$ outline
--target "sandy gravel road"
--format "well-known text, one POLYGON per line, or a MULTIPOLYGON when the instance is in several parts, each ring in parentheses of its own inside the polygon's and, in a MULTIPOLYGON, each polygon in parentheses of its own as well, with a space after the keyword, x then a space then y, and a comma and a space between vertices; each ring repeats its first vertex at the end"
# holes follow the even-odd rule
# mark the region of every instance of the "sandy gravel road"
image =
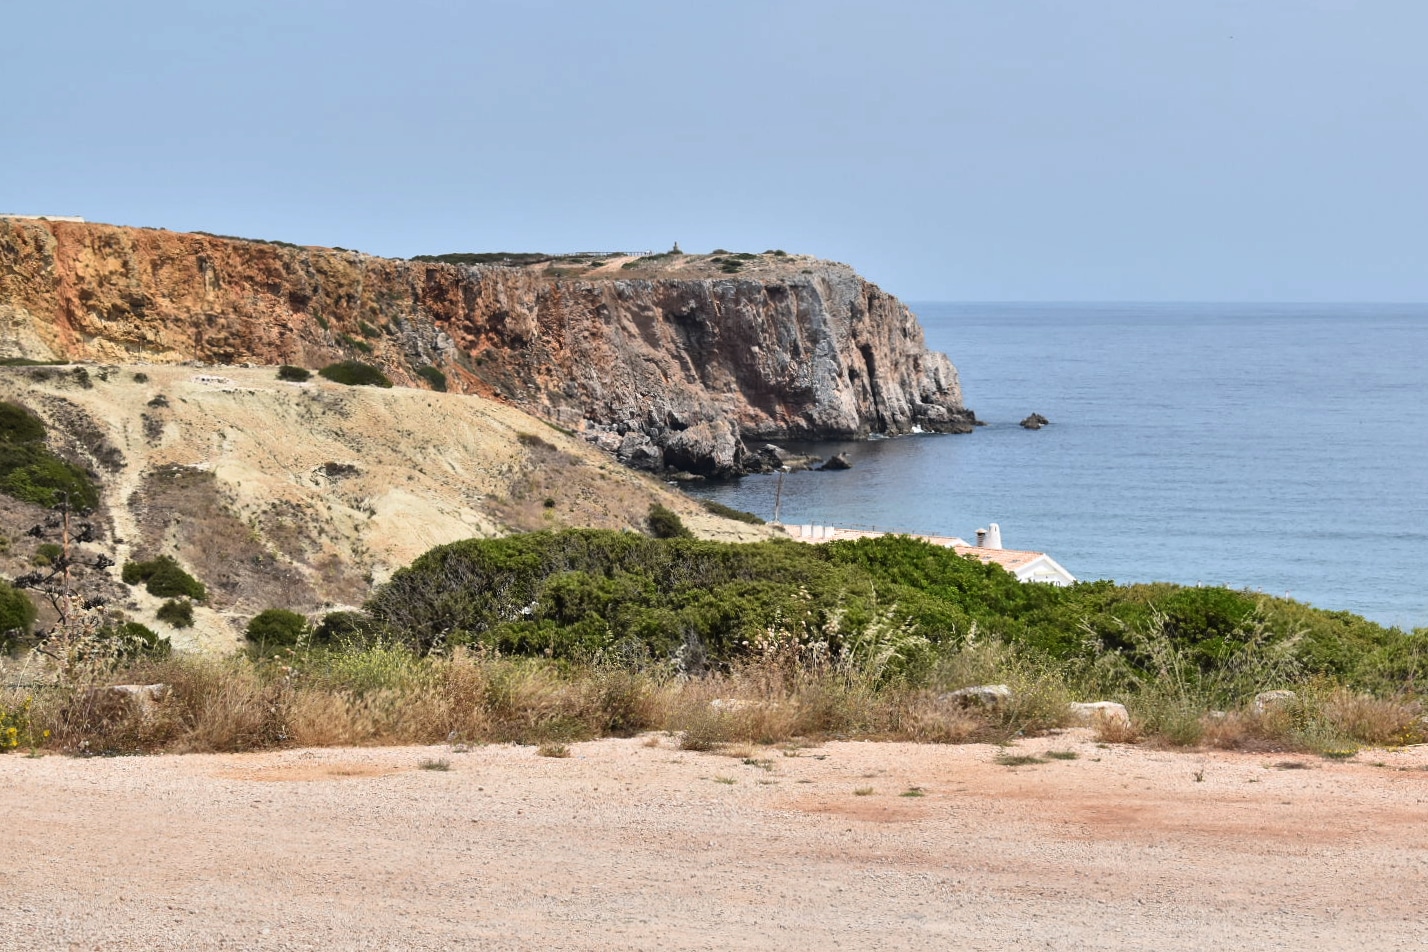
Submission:
POLYGON ((1021 742, 1015 753, 1074 752, 1078 757, 1017 767, 999 765, 999 747, 840 743, 788 752, 758 748, 747 757, 681 752, 668 737, 575 744, 568 759, 541 757, 530 747, 331 749, 241 755, 100 759, 0 757, 0 891, 6 910, 0 941, 3 950, 852 949, 1428 949, 1428 748, 1363 753, 1347 764, 1281 754, 1191 754, 1097 745, 1081 732, 1021 742), (433 758, 450 762, 446 771, 419 768, 433 758))

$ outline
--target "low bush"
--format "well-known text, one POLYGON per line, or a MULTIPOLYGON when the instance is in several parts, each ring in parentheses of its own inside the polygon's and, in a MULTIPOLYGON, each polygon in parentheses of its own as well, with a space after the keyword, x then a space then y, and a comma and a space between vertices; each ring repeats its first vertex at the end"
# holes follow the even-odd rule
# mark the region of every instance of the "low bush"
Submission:
POLYGON ((711 499, 701 500, 701 504, 704 509, 714 515, 748 524, 759 525, 765 524, 765 520, 755 514, 730 507, 711 499))
POLYGON ((155 613, 157 619, 178 628, 185 628, 192 627, 194 620, 193 604, 186 598, 166 600, 155 613))
POLYGON ((369 355, 373 353, 374 349, 372 345, 363 340, 358 339, 346 334, 339 334, 339 340, 348 347, 369 355))
POLYGON ((280 380, 290 382, 304 382, 309 380, 312 376, 311 372, 303 368, 291 365, 283 365, 279 367, 277 375, 280 380))
MULTIPOLYGON (((140 623, 132 621, 125 621, 108 627, 101 631, 101 638, 111 643, 115 654, 120 659, 153 658, 167 657, 171 651, 171 643, 169 639, 160 636, 150 628, 140 623)), ((177 627, 189 627, 192 623, 192 608, 190 604, 187 615, 189 620, 185 626, 169 622, 177 627)))
POLYGON ((692 534, 684 525, 678 514, 664 506, 656 503, 651 506, 647 519, 647 526, 649 531, 656 539, 667 539, 692 538, 692 534))
POLYGON ((46 428, 41 420, 18 403, 0 402, 0 493, 47 508, 52 508, 67 496, 73 508, 92 508, 98 504, 98 488, 86 472, 51 452, 45 445, 46 428))
POLYGON ((63 557, 63 548, 60 544, 47 542, 38 545, 31 561, 34 566, 48 567, 55 564, 63 557))
POLYGON ((309 629, 308 620, 302 615, 285 609, 273 608, 261 612, 248 623, 245 634, 249 641, 266 648, 295 646, 300 642, 309 629))
POLYGON ((322 377, 333 382, 350 386, 373 386, 383 388, 393 388, 391 380, 377 368, 357 361, 348 360, 322 367, 318 372, 322 377))
POLYGON ((170 556, 164 555, 152 560, 127 562, 121 572, 121 578, 126 584, 133 585, 143 583, 149 594, 162 598, 185 597, 198 601, 206 600, 206 589, 204 585, 188 573, 170 556))
POLYGON ((46 428, 42 421, 20 405, 7 402, 0 402, 0 442, 18 444, 43 442, 46 435, 46 428))
POLYGON ((17 499, 51 509, 67 496, 73 508, 92 508, 98 504, 98 488, 84 470, 55 455, 41 444, 0 444, 0 492, 17 499))
POLYGON ((427 365, 421 367, 416 371, 419 376, 426 380, 433 390, 441 392, 447 391, 447 377, 443 372, 434 366, 427 365))
POLYGON ((28 634, 37 616, 37 611, 35 605, 24 591, 15 588, 4 580, 0 580, 0 649, 8 650, 12 645, 13 640, 28 634))
POLYGON ((362 612, 346 611, 329 612, 312 632, 312 643, 320 645, 334 645, 348 647, 356 647, 370 643, 381 636, 380 626, 370 617, 362 612))

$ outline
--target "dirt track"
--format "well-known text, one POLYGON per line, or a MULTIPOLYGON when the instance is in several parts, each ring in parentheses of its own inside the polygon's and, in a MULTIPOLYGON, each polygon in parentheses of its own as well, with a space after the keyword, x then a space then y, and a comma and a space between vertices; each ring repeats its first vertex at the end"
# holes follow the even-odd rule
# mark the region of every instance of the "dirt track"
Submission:
POLYGON ((1021 742, 1012 752, 1076 751, 1078 758, 1018 767, 999 766, 996 747, 836 743, 795 753, 759 748, 748 758, 678 751, 669 737, 576 744, 569 759, 541 757, 530 747, 345 749, 103 760, 0 757, 0 802, 7 804, 0 846, 0 889, 7 911, 0 949, 991 949, 1423 949, 1428 941, 1428 748, 1362 753, 1349 764, 1281 754, 1190 754, 1098 745, 1078 732, 1021 742), (432 758, 448 760, 449 772, 418 768, 432 758))

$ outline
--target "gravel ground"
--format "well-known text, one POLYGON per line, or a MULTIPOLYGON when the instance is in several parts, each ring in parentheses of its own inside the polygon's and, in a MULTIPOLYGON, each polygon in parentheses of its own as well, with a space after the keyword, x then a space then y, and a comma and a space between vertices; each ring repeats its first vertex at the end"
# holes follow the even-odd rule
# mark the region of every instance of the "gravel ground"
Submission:
POLYGON ((1082 731, 1001 747, 839 742, 795 751, 759 748, 731 755, 682 752, 668 736, 574 744, 569 759, 542 757, 531 747, 333 749, 121 759, 0 757, 5 822, 0 841, 1 950, 850 949, 1428 949, 1428 748, 1362 753, 1350 763, 1286 754, 1188 753, 1096 744, 1082 731), (999 755, 1075 752, 1076 756, 1016 767, 997 764, 999 755), (449 763, 449 770, 421 769, 432 759, 449 763))

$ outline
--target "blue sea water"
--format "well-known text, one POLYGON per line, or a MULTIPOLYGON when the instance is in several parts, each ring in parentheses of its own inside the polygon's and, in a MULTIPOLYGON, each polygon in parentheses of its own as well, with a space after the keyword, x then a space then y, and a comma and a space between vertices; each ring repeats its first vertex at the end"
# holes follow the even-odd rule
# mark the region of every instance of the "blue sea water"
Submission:
MULTIPOLYGON (((1048 304, 914 304, 931 348, 946 352, 960 370, 966 404, 989 424, 968 435, 927 435, 815 446, 820 456, 847 450, 851 471, 791 473, 784 481, 781 521, 881 528, 972 537, 976 528, 998 521, 1006 547, 1047 551, 1078 578, 1218 584, 1282 595, 1409 629, 1428 623, 1428 305, 1048 304), (1041 431, 1024 431, 1017 422, 1035 410, 1053 422, 1041 431)), ((772 519, 776 476, 758 476, 695 488, 696 493, 772 519)))

